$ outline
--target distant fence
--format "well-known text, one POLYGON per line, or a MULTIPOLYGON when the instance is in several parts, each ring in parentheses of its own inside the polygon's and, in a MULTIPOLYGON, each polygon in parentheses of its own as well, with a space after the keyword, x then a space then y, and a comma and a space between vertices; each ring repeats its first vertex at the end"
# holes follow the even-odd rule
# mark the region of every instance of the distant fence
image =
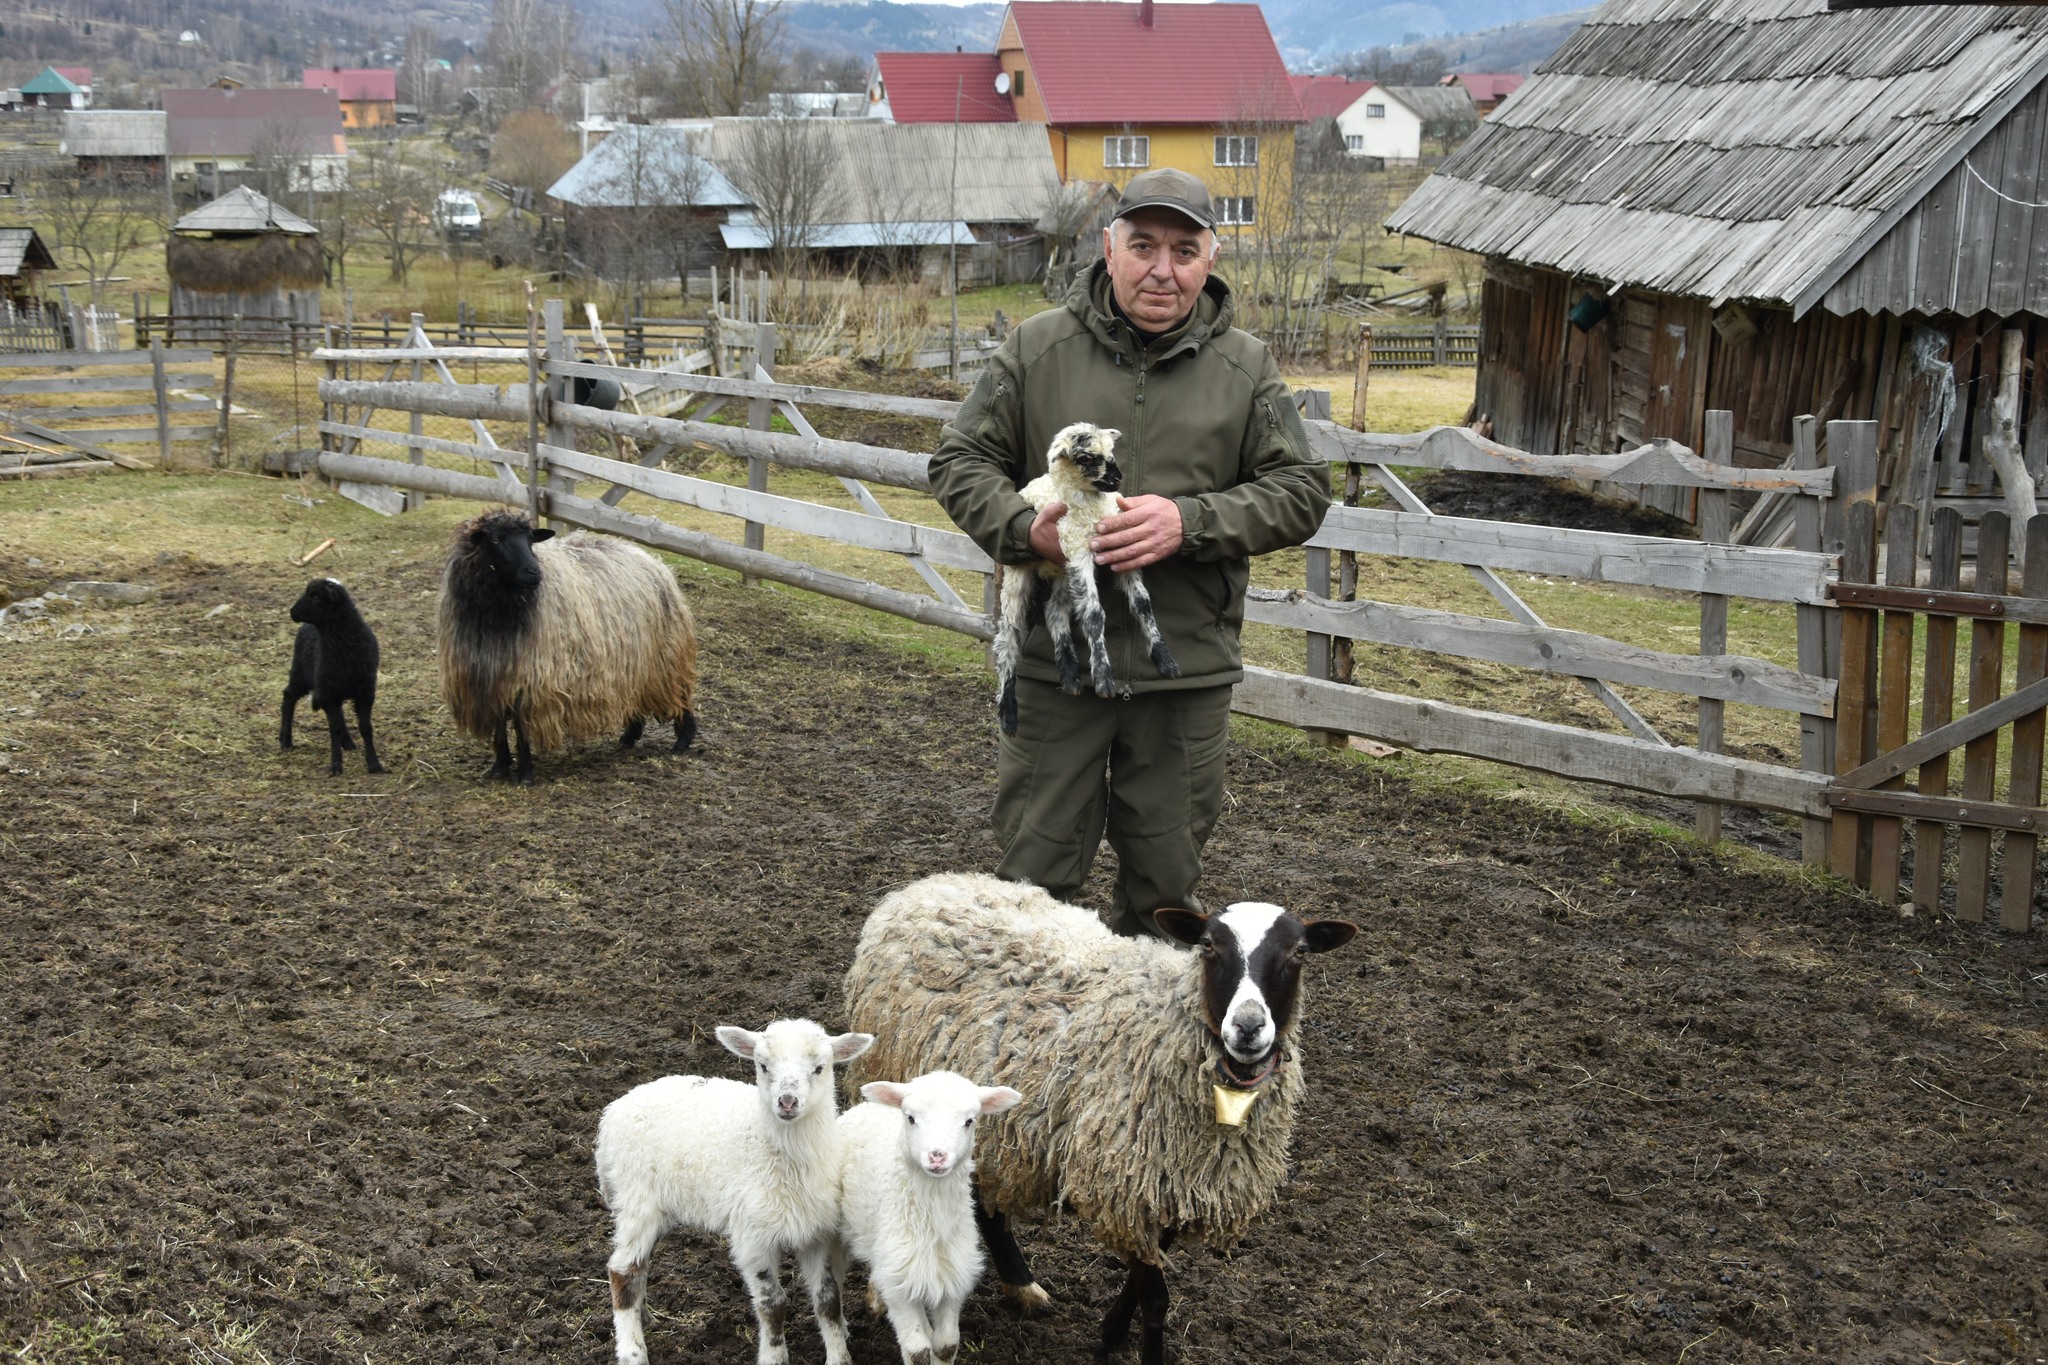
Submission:
POLYGON ((39 477, 151 466, 169 461, 174 443, 211 440, 220 404, 198 392, 214 385, 210 351, 168 350, 159 344, 147 350, 0 355, 0 477, 39 477), (204 412, 208 420, 194 425, 189 418, 204 412), (146 454, 122 448, 150 447, 146 454))

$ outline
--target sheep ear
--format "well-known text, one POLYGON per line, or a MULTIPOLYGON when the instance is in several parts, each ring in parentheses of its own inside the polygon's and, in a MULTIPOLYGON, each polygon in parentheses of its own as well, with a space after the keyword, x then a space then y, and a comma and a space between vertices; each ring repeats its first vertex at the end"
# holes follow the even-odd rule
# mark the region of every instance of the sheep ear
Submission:
POLYGON ((550 528, 536 528, 531 533, 529 540, 531 544, 537 544, 555 538, 556 532, 550 528))
POLYGON ((761 1040, 759 1035, 735 1026, 720 1026, 715 1030, 718 1041, 730 1051, 742 1057, 753 1059, 761 1040))
POLYGON ((1022 1102, 1024 1096, 1018 1091, 1009 1087, 991 1087, 981 1089, 981 1112, 985 1115, 1000 1113, 1008 1110, 1022 1102))
POLYGON ((1207 930, 1207 917, 1192 910, 1171 907, 1158 909, 1152 912, 1153 921, 1163 934, 1184 944, 1193 945, 1201 941, 1207 930))
POLYGON ((1350 941, 1358 932, 1356 924, 1339 920, 1316 920, 1303 925, 1305 945, 1310 952, 1326 952, 1342 946, 1350 941))
POLYGON ((865 1100, 890 1107, 900 1107, 907 1094, 907 1087, 898 1083, 886 1081, 877 1081, 862 1085, 860 1093, 865 1100))
POLYGON ((875 1035, 865 1033, 849 1032, 829 1039, 834 1063, 845 1063, 865 1053, 875 1041, 875 1035))

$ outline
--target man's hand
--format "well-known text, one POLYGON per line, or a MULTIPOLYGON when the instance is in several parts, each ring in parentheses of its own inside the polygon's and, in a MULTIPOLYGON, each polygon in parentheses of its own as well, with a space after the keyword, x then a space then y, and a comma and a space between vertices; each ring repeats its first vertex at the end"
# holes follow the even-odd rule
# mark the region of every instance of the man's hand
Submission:
POLYGON ((1062 565, 1067 561, 1059 540, 1058 525, 1067 508, 1063 502, 1054 501, 1039 510, 1030 527, 1028 538, 1031 549, 1043 559, 1055 565, 1062 565))
MULTIPOLYGON (((1141 569, 1180 551, 1183 529, 1179 506, 1171 499, 1151 494, 1117 499, 1119 512, 1102 520, 1090 545, 1099 565, 1120 572, 1141 569)), ((1034 545, 1037 527, 1033 525, 1034 545)))

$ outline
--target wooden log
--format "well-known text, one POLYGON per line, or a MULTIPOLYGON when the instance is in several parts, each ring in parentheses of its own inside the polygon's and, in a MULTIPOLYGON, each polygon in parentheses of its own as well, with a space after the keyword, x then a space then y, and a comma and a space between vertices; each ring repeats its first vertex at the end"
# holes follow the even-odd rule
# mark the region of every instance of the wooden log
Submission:
MULTIPOLYGON (((1988 906, 1992 844, 1990 831, 1966 826, 1957 838, 1957 914, 1965 922, 1982 923, 1988 906)), ((1968 673, 1969 708, 1973 713, 2000 699, 2006 625, 2000 620, 1976 619, 1971 624, 1971 649, 1968 673)), ((2009 521, 2004 512, 1988 512, 1977 528, 1977 589, 2003 596, 2008 579, 2009 521)), ((1993 798, 1996 778, 1998 740, 1995 732, 1970 742, 1965 749, 1960 795, 1967 801, 1984 802, 1993 798)))
POLYGON ((1234 711, 1306 729, 1325 728, 1366 736, 1421 752, 1457 753, 1576 779, 1600 782, 1687 800, 1711 800, 1803 814, 1822 814, 1823 777, 1722 755, 1477 710, 1247 666, 1234 694, 1234 711))
MULTIPOLYGON (((1921 735, 1935 734, 1950 724, 1953 714, 1957 629, 1955 616, 1928 616, 1924 646, 1921 735)), ((1916 821, 1913 830, 1914 861, 1913 902, 1917 908, 1932 914, 1940 908, 1946 837, 1946 824, 1925 819, 1916 821)), ((1936 511, 1929 540, 1929 587, 1936 591, 1953 591, 1961 581, 1962 525, 1960 513, 1953 508, 1936 511)), ((1919 766, 1916 782, 1918 793, 1924 797, 1943 797, 1948 791, 1951 747, 1944 743, 1919 766)))
MULTIPOLYGON (((2037 871, 2038 837, 2033 833, 2013 833, 2005 838, 2000 925, 2009 932, 2030 931, 2037 871)), ((2007 800, 2013 805, 2039 806, 2043 787, 2044 741, 2048 741, 2048 712, 2036 710, 2018 719, 2013 726, 2007 800)), ((2016 671, 2016 695, 2048 679, 2048 626, 2028 624, 2020 627, 2016 671)), ((2023 591, 2030 597, 2048 597, 2048 517, 2035 515, 2026 522, 2023 591)))
POLYGON ((1553 478, 1569 478, 1629 485, 1760 490, 1783 489, 1826 495, 1834 485, 1833 470, 1755 469, 1719 466, 1704 460, 1677 442, 1657 437, 1634 449, 1610 455, 1535 455, 1490 440, 1465 427, 1441 426, 1410 435, 1355 432, 1324 422, 1308 422, 1312 451, 1331 463, 1353 462, 1553 478))
POLYGON ((451 360, 510 362, 523 362, 528 355, 524 347, 480 347, 474 346, 409 345, 390 349, 318 347, 310 353, 312 359, 323 361, 364 361, 373 362, 451 360))
MULTIPOLYGON (((1877 754, 1888 754, 1906 745, 1909 731, 1909 706, 1913 690, 1912 666, 1916 613, 1892 609, 1882 614, 1877 693, 1877 754)), ((1872 821, 1871 893, 1886 904, 1897 904, 1904 828, 1899 818, 1881 815, 1872 821)), ((1910 587, 1916 578, 1918 508, 1901 504, 1890 509, 1886 527, 1887 550, 1884 571, 1888 585, 1910 587)), ((1902 790, 1902 779, 1892 778, 1886 784, 1902 790)))
MULTIPOLYGON (((1831 677, 1827 659, 1827 623, 1833 613, 1814 603, 1795 606, 1798 670, 1803 675, 1819 678, 1831 677)), ((1803 710, 1800 718, 1801 766, 1806 772, 1832 773, 1833 719, 1814 710, 1803 710)), ((1805 494, 1793 498, 1794 549, 1818 553, 1821 548, 1821 499, 1805 494)), ((1806 470, 1818 467, 1817 421, 1812 415, 1794 418, 1792 468, 1806 470)), ((1802 861, 1809 866, 1824 867, 1827 861, 1829 832, 1828 821, 1817 817, 1802 818, 1802 861)))
MULTIPOLYGON (((1702 543, 1727 544, 1731 539, 1731 494, 1724 488, 1702 488, 1697 495, 1697 526, 1702 543)), ((1700 655, 1708 656, 1725 654, 1727 646, 1728 597, 1725 593, 1708 592, 1700 594, 1700 655)), ((1703 414, 1703 455, 1711 465, 1732 465, 1734 461, 1734 413, 1720 408, 1703 414)), ((1705 753, 1722 753, 1725 736, 1725 703, 1717 697, 1699 697, 1696 748, 1705 753)), ((1711 845, 1721 840, 1722 810, 1717 804, 1703 803, 1695 809, 1695 831, 1698 838, 1711 845)))
POLYGON ((439 416, 524 423, 530 414, 527 398, 519 385, 441 384, 404 381, 320 380, 318 392, 322 402, 420 412, 439 416))
MULTIPOLYGON (((32 368, 72 370, 153 366, 154 348, 139 348, 131 351, 97 352, 37 352, 0 355, 0 369, 32 368)), ((210 350, 191 348, 175 349, 167 348, 160 353, 164 363, 181 365, 200 364, 210 365, 214 357, 210 350)))
POLYGON ((526 491, 515 482, 459 473, 434 466, 415 466, 402 462, 330 451, 319 454, 317 465, 320 473, 331 480, 376 484, 480 501, 517 506, 525 501, 526 491))
POLYGON ((787 467, 808 469, 921 491, 929 491, 929 456, 857 443, 768 432, 688 420, 603 411, 578 405, 561 404, 561 416, 568 424, 653 442, 669 441, 680 446, 695 443, 740 458, 761 457, 787 467))
MULTIPOLYGON (((772 383, 776 341, 774 324, 763 321, 757 327, 754 350, 755 357, 753 379, 772 383)), ((750 430, 765 432, 770 429, 774 404, 768 397, 756 397, 749 401, 747 426, 750 430)), ((755 456, 748 459, 747 479, 749 490, 765 493, 768 485, 769 463, 764 457, 755 456)), ((744 542, 747 548, 758 551, 765 549, 765 529, 759 522, 748 522, 744 528, 744 542)))
POLYGON ((826 406, 945 421, 954 417, 960 405, 957 401, 910 398, 892 395, 662 369, 645 369, 575 362, 560 368, 561 373, 611 379, 643 396, 678 390, 741 398, 826 406))
POLYGON ((46 441, 69 448, 128 469, 143 469, 151 467, 147 462, 137 457, 118 453, 106 448, 102 442, 122 437, 129 440, 156 439, 154 430, 140 437, 122 431, 104 433, 93 431, 83 433, 49 427, 16 414, 0 413, 0 428, 22 431, 46 441), (92 441, 88 436, 101 436, 101 442, 92 441))
POLYGON ((164 349, 160 340, 150 344, 153 400, 157 418, 159 457, 160 465, 167 467, 171 456, 171 437, 168 420, 171 404, 164 349))

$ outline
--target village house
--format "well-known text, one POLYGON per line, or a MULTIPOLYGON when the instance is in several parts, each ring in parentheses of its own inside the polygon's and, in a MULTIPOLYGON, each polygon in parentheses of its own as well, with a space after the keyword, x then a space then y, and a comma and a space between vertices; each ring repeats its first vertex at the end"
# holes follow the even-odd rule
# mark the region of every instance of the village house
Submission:
POLYGON ((174 190, 179 196, 204 202, 237 186, 269 162, 282 169, 277 190, 305 188, 309 177, 313 188, 325 191, 346 188, 348 151, 336 92, 325 89, 263 88, 162 90, 166 142, 174 190))
POLYGON ((1827 0, 1723 0, 1708 10, 1678 11, 1659 0, 1609 0, 1388 220, 1387 227, 1485 257, 1477 412, 1490 419, 1495 440, 1536 452, 1613 451, 1662 435, 1698 449, 1708 409, 1733 411, 1737 461, 1763 467, 1789 457, 1795 415, 1879 422, 1883 498, 1929 508, 1946 498, 1985 500, 1996 488, 1993 442, 2016 440, 2035 479, 2048 456, 2048 268, 2048 97, 2048 9, 1969 5, 1830 11, 1827 0), (2004 428, 1993 412, 2008 402, 2017 425, 2004 428))
POLYGON ((339 102, 344 127, 350 131, 393 127, 397 124, 396 103, 396 71, 392 69, 349 69, 337 68, 304 68, 301 87, 307 90, 329 90, 335 94, 339 102))
POLYGON ((35 228, 23 226, 0 227, 0 311, 4 311, 4 320, 10 322, 21 316, 39 312, 40 306, 38 278, 41 272, 55 269, 56 262, 35 228))
POLYGON ((166 140, 166 114, 157 110, 95 110, 65 112, 59 150, 70 157, 81 175, 106 177, 129 183, 161 183, 165 166, 166 140))
POLYGON ((25 107, 71 110, 89 108, 91 104, 91 68, 75 67, 61 68, 46 66, 40 73, 20 87, 21 103, 25 107))
POLYGON ((1483 118, 1491 114, 1504 100, 1524 83, 1526 77, 1515 73, 1450 73, 1441 78, 1439 84, 1447 86, 1455 85, 1463 88, 1471 100, 1479 117, 1483 118))
POLYGON ((876 54, 866 93, 869 116, 899 123, 1017 123, 1017 102, 997 86, 1003 69, 996 53, 893 52, 876 54))

